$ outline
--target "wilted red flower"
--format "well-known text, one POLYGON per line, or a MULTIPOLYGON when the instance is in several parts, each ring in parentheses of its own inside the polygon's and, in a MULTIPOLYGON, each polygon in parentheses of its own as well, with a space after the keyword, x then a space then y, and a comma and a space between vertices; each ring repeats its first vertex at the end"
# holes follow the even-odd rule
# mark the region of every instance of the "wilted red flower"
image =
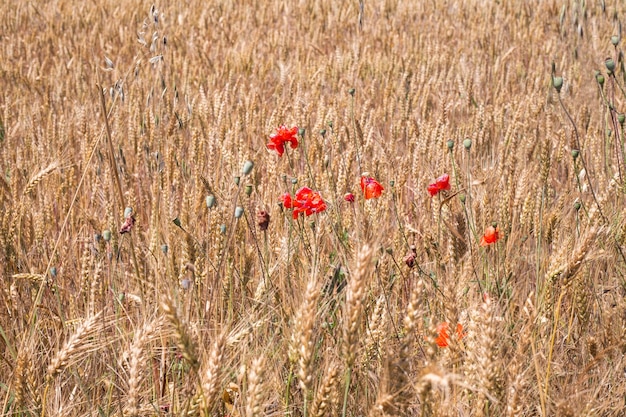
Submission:
POLYGON ((306 217, 312 215, 310 214, 319 213, 324 211, 328 208, 318 191, 314 191, 307 187, 303 187, 296 191, 294 199, 287 193, 281 196, 284 208, 293 208, 293 218, 297 219, 299 214, 303 213, 306 217))
POLYGON ((124 234, 127 233, 131 231, 135 223, 135 219, 133 215, 126 217, 125 221, 121 228, 119 232, 120 234, 124 234))
POLYGON ((350 193, 346 193, 344 196, 344 200, 351 203, 355 201, 355 197, 354 194, 350 193))
POLYGON ((382 192, 384 189, 381 184, 371 177, 363 175, 360 180, 360 185, 362 190, 364 194, 365 199, 377 198, 381 196, 382 192))
POLYGON ((268 228, 270 220, 270 216, 268 212, 265 211, 261 211, 257 213, 257 224, 262 231, 264 231, 268 228))
POLYGON ((431 196, 432 197, 439 193, 440 191, 445 190, 450 190, 450 185, 449 180, 450 178, 448 174, 444 174, 437 178, 434 183, 429 184, 427 188, 428 191, 431 196))
POLYGON ((285 150, 284 146, 286 142, 290 142, 292 150, 293 149, 297 148, 298 144, 297 135, 298 131, 298 127, 294 127, 290 129, 283 125, 278 128, 276 133, 272 133, 270 136, 270 141, 267 145, 268 149, 276 151, 281 158, 285 150))
MULTIPOLYGON (((448 333, 449 328, 449 324, 446 322, 442 322, 437 326, 436 330, 438 334, 437 338, 435 339, 435 343, 440 347, 447 347, 449 342, 450 337, 448 333)), ((463 327, 459 322, 456 328, 458 339, 462 339, 464 335, 463 331, 463 327)))
POLYGON ((480 242, 480 246, 487 246, 492 244, 496 242, 501 238, 500 231, 499 227, 489 226, 485 231, 484 235, 481 238, 480 242))
POLYGON ((417 256, 416 247, 413 245, 411 245, 411 251, 404 257, 404 261, 406 265, 410 268, 414 268, 416 260, 417 256))
POLYGON ((289 209, 293 208, 292 207, 292 199, 289 193, 285 193, 280 197, 284 208, 289 209))

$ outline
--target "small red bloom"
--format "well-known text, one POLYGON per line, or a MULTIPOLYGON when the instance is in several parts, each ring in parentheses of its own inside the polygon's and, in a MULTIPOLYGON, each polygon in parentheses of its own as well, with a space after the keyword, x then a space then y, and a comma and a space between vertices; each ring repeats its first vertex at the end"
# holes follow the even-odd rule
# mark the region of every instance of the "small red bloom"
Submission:
POLYGON ((268 149, 276 151, 281 158, 285 150, 284 147, 285 143, 289 142, 292 149, 297 148, 298 144, 297 135, 298 131, 298 127, 294 127, 290 129, 283 125, 278 128, 276 133, 272 133, 270 136, 270 141, 267 145, 268 149))
POLYGON ((364 194, 365 199, 377 198, 381 196, 382 192, 384 189, 381 184, 371 177, 366 176, 362 176, 360 181, 360 185, 362 190, 364 194))
POLYGON ((432 197, 439 193, 440 191, 445 190, 450 190, 450 185, 449 180, 450 178, 448 174, 444 174, 437 178, 434 183, 429 184, 427 188, 428 191, 431 196, 432 197))
MULTIPOLYGON (((442 322, 437 326, 436 330, 438 334, 437 338, 435 339, 435 343, 440 347, 447 347, 449 342, 450 337, 448 333, 449 328, 449 324, 446 322, 442 322)), ((464 335, 463 331, 463 327, 459 322, 456 328, 458 339, 462 339, 464 335)))
POLYGON ((355 201, 355 197, 354 194, 350 193, 346 193, 344 196, 344 200, 351 203, 355 201))
POLYGON ((480 246, 487 246, 492 244, 496 242, 501 238, 500 231, 499 227, 489 226, 486 230, 480 241, 480 246))
POLYGON ((292 199, 289 193, 285 193, 280 197, 284 208, 289 209, 293 208, 292 207, 292 199))

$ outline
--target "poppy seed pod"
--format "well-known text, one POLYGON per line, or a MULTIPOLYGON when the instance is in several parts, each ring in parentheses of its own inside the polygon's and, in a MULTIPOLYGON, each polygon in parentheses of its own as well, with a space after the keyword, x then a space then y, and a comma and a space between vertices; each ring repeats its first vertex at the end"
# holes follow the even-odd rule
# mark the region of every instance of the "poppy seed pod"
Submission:
POLYGON ((239 176, 235 176, 234 179, 235 184, 238 186, 239 186, 240 182, 240 178, 239 176))
POLYGON ((223 234, 225 234, 227 229, 227 226, 225 224, 221 224, 220 227, 220 232, 223 234))
POLYGON ((450 139, 446 142, 447 148, 451 151, 452 151, 454 147, 454 141, 450 139))
POLYGON ((319 132, 322 137, 324 137, 326 133, 326 129, 321 129, 320 132, 319 132))
POLYGON ((553 77, 553 86, 556 90, 559 94, 563 85, 563 78, 561 77, 553 77))
POLYGON ((578 158, 579 154, 579 150, 574 149, 574 150, 571 151, 571 154, 574 160, 576 160, 578 158))
POLYGON ((298 135, 302 137, 304 137, 306 132, 307 131, 303 128, 299 128, 298 131, 298 135))
POLYGON ((242 207, 238 206, 237 206, 234 213, 235 217, 235 218, 239 219, 243 214, 244 213, 244 209, 242 207))
POLYGON ((246 196, 250 197, 253 188, 252 185, 248 184, 245 188, 245 192, 246 196))
POLYGON ((102 232, 103 239, 108 242, 109 241, 111 240, 112 235, 110 230, 107 229, 102 232))
POLYGON ((615 62, 612 58, 607 58, 605 61, 605 65, 609 73, 613 73, 616 67, 615 62))
POLYGON ((163 244, 162 246, 161 244, 161 249, 164 254, 167 255, 169 248, 167 244, 163 244))
POLYGON ((210 209, 215 206, 215 196, 213 195, 208 195, 205 200, 206 200, 206 205, 208 209, 210 209))
POLYGON ((618 115, 618 120, 621 125, 623 125, 626 119, 626 116, 622 113, 618 115))
POLYGON ((617 46, 620 40, 620 39, 618 35, 613 35, 611 38, 611 42, 613 46, 617 46))
POLYGON ((254 166, 254 164, 252 161, 248 160, 244 163, 242 170, 243 175, 249 175, 252 170, 254 166))
POLYGON ((175 225, 180 228, 182 228, 182 224, 180 219, 177 217, 172 220, 175 225))
POLYGON ((579 211, 581 207, 581 203, 578 201, 577 200, 574 204, 574 207, 576 211, 579 211))
POLYGON ((352 96, 354 96, 355 92, 355 89, 354 88, 350 88, 348 91, 348 93, 352 96))
POLYGON ((58 276, 57 275, 57 268, 53 266, 54 267, 51 267, 49 271, 51 276, 54 277, 58 276))
POLYGON ((127 218, 132 215, 133 211, 134 210, 130 207, 126 207, 124 213, 124 218, 127 218))
POLYGON ((467 138, 463 141, 463 147, 464 145, 465 149, 469 151, 472 145, 472 143, 471 139, 467 138))

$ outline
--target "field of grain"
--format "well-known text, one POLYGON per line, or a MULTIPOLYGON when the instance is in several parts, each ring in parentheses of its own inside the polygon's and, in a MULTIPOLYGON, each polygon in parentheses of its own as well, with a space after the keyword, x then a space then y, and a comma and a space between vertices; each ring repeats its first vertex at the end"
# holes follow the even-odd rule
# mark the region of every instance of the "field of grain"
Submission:
POLYGON ((619 1, 369 1, 222 0, 150 3, 132 0, 24 2, 0 1, 0 264, 0 395, 3 416, 434 416, 623 416, 626 405, 626 161, 625 138, 626 86, 621 25, 626 6, 619 1))

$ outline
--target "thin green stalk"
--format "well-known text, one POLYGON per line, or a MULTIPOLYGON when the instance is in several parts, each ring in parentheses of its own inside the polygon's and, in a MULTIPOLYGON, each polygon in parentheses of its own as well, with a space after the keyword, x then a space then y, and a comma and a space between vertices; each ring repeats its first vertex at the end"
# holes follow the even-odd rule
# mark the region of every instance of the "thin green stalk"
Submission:
POLYGON ((347 370, 346 377, 346 382, 344 391, 344 395, 342 413, 342 417, 346 417, 347 411, 347 405, 349 390, 351 382, 351 378, 352 368, 350 365, 347 370))

